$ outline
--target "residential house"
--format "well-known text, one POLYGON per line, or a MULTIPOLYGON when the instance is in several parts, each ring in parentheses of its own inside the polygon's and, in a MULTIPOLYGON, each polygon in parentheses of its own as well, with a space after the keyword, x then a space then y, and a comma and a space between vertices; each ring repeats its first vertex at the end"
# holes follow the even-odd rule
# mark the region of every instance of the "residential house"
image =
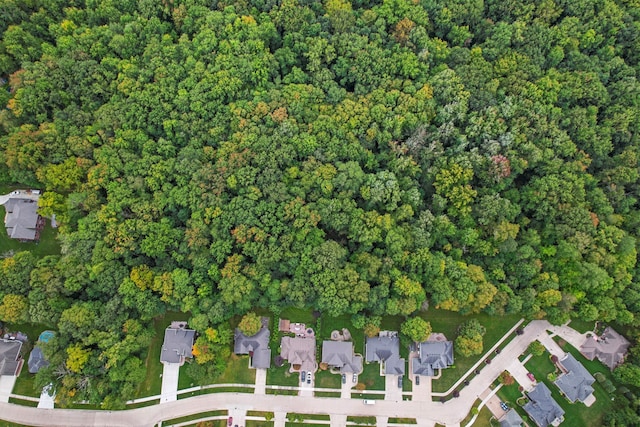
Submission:
POLYGON ((521 427, 524 422, 518 413, 513 409, 509 409, 499 420, 501 427, 521 427))
POLYGON ((250 357, 250 367, 252 368, 265 369, 270 368, 271 358, 271 350, 269 347, 270 332, 268 328, 263 327, 254 335, 249 337, 245 335, 238 329, 235 330, 234 349, 234 354, 248 354, 250 357))
POLYGON ((598 336, 594 335, 593 337, 586 340, 584 344, 580 347, 580 351, 587 359, 591 360, 597 358, 612 370, 624 361, 626 355, 630 344, 628 340, 608 326, 604 331, 602 335, 598 336))
POLYGON ((49 364, 44 355, 41 348, 41 343, 46 343, 56 334, 52 331, 43 331, 40 335, 36 344, 30 354, 28 360, 28 371, 33 374, 37 373, 41 369, 46 367, 50 365, 49 364))
POLYGON ((454 364, 453 347, 453 342, 444 340, 432 340, 431 337, 428 341, 419 343, 417 347, 418 356, 412 359, 412 374, 426 376, 436 376, 435 371, 447 368, 454 364))
POLYGON ((195 335, 195 331, 187 328, 187 322, 172 322, 170 326, 165 330, 164 341, 162 347, 160 359, 161 363, 183 365, 186 358, 193 358, 192 351, 195 335))
POLYGON ((523 407, 532 420, 540 427, 546 427, 550 425, 557 426, 564 420, 564 411, 552 397, 549 388, 543 383, 539 383, 531 391, 527 392, 529 400, 523 407))
POLYGON ((26 198, 12 197, 5 202, 4 206, 6 211, 5 220, 5 225, 7 233, 10 238, 17 239, 21 241, 33 241, 39 239, 39 233, 44 225, 44 219, 39 216, 37 212, 38 206, 37 200, 26 198))
POLYGON ((291 365, 290 371, 294 372, 307 371, 315 372, 317 370, 316 353, 316 341, 315 337, 292 337, 286 336, 281 338, 281 351, 280 355, 283 359, 288 361, 291 365))
POLYGON ((15 376, 18 374, 23 362, 20 352, 23 343, 19 340, 14 340, 0 339, 0 376, 15 376))
POLYGON ((365 345, 365 361, 369 363, 372 362, 379 362, 381 366, 382 375, 404 375, 405 371, 405 359, 400 357, 400 342, 397 331, 381 331, 377 337, 367 337, 365 345))
POLYGON ((353 343, 349 341, 324 341, 322 351, 322 363, 325 363, 331 367, 339 370, 341 373, 357 374, 363 371, 362 359, 362 355, 355 355, 353 349, 353 343))
POLYGON ((569 353, 558 362, 564 373, 560 375, 554 383, 558 386, 564 395, 573 403, 577 401, 583 402, 591 396, 594 391, 592 385, 595 381, 594 377, 590 374, 584 366, 580 363, 569 353))

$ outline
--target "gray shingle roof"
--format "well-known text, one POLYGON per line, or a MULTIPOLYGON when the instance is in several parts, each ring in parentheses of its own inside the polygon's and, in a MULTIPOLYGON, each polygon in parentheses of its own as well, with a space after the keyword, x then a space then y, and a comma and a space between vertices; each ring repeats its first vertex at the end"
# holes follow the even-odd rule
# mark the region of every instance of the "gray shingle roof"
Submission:
POLYGON ((28 359, 28 372, 35 374, 41 369, 49 366, 49 362, 45 358, 43 353, 40 347, 36 345, 31 352, 28 359))
POLYGON ((0 339, 0 375, 6 375, 11 376, 16 375, 20 362, 20 351, 22 346, 22 342, 17 340, 8 340, 0 339))
POLYGON ((501 427, 522 427, 523 421, 519 414, 513 409, 509 409, 503 417, 499 420, 501 427))
POLYGON ((269 347, 270 330, 266 328, 261 328, 258 333, 250 337, 245 336, 239 329, 235 329, 234 353, 239 354, 251 354, 251 366, 254 368, 270 368, 271 356, 271 351, 269 347))
POLYGON ((546 427, 551 424, 557 419, 562 419, 565 412, 552 397, 549 388, 543 383, 538 383, 535 388, 528 392, 527 394, 530 400, 523 408, 529 415, 536 424, 540 427, 546 427))
POLYGON ((418 348, 419 356, 412 361, 412 372, 414 375, 435 376, 435 369, 443 369, 452 365, 454 361, 453 350, 453 343, 450 341, 427 341, 419 344, 418 348))
POLYGON ((185 358, 192 358, 192 349, 195 336, 195 331, 190 329, 176 328, 169 327, 165 330, 165 334, 161 352, 160 361, 166 363, 183 363, 185 358))
POLYGON ((362 357, 354 355, 353 348, 353 343, 348 341, 323 341, 322 358, 322 362, 327 364, 332 367, 339 368, 341 373, 358 373, 362 372, 362 357))
POLYGON ((619 364, 623 362, 630 345, 629 341, 624 337, 608 326, 601 336, 587 339, 580 349, 580 351, 587 359, 591 360, 597 358, 612 370, 616 368, 619 364))
POLYGON ((36 227, 37 227, 38 217, 37 211, 38 205, 36 201, 31 199, 15 198, 10 198, 4 205, 6 210, 5 225, 9 237, 24 240, 35 240, 37 232, 36 227))
POLYGON ((563 374, 558 377, 555 383, 571 402, 579 401, 584 402, 585 399, 592 394, 594 390, 591 386, 595 381, 594 377, 588 372, 584 366, 575 359, 571 354, 567 354, 560 362, 564 368, 568 372, 563 374))
POLYGON ((383 370, 383 374, 404 375, 405 371, 405 359, 400 358, 399 349, 400 341, 396 333, 391 333, 384 336, 370 337, 366 338, 365 353, 365 358, 366 362, 379 362, 384 364, 383 370))

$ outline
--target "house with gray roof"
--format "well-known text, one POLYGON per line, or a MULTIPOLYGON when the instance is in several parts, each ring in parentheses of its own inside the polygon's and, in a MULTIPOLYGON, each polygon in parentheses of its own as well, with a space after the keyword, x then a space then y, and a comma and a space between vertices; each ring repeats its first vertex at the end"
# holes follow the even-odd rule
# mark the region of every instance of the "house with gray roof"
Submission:
POLYGON ((501 427, 521 427, 524 422, 518 413, 511 407, 506 413, 499 421, 501 427))
POLYGON ((595 335, 587 339, 584 344, 580 347, 580 351, 587 359, 592 360, 596 357, 613 371, 619 364, 623 363, 630 345, 629 341, 623 336, 608 326, 600 336, 595 335))
POLYGON ((536 385, 531 391, 527 392, 529 400, 523 407, 532 420, 540 427, 546 427, 550 425, 557 426, 564 420, 564 411, 552 397, 550 391, 546 385, 541 382, 536 385))
POLYGON ((265 369, 270 368, 271 358, 271 350, 269 347, 270 332, 268 328, 263 327, 254 335, 249 337, 243 334, 240 329, 236 328, 234 338, 234 354, 248 354, 250 357, 250 367, 252 368, 265 369))
POLYGON ((12 197, 5 202, 4 206, 6 211, 5 220, 5 225, 7 233, 10 238, 17 239, 23 241, 31 241, 38 240, 39 236, 39 231, 44 223, 42 218, 37 214, 38 205, 37 200, 26 198, 12 197))
POLYGON ((187 328, 187 322, 172 322, 171 326, 166 328, 160 358, 161 363, 170 364, 176 364, 183 365, 186 358, 193 358, 192 351, 195 335, 195 331, 187 328))
POLYGON ((416 375, 431 376, 436 376, 435 371, 447 368, 454 364, 453 347, 453 342, 449 341, 429 341, 419 343, 417 347, 418 356, 412 359, 412 374, 416 375))
POLYGON ((365 360, 367 363, 374 362, 379 362, 381 366, 382 375, 404 375, 405 371, 405 359, 400 357, 400 342, 397 331, 381 331, 377 337, 367 337, 365 347, 365 360))
POLYGON ((325 363, 331 367, 337 369, 342 373, 356 374, 361 373, 363 369, 362 356, 354 354, 353 347, 353 343, 348 341, 323 341, 322 354, 322 363, 325 363))
POLYGON ((16 376, 23 362, 20 352, 22 346, 22 342, 18 340, 12 340, 0 339, 0 376, 16 376))
POLYGON ((573 403, 577 401, 584 402, 594 391, 592 385, 595 381, 594 377, 588 372, 586 368, 569 353, 565 357, 558 361, 564 372, 556 379, 555 383, 566 397, 573 403))
POLYGON ((317 370, 316 353, 316 341, 315 337, 294 337, 284 336, 281 340, 281 350, 280 355, 283 359, 288 361, 291 365, 290 371, 293 372, 310 371, 314 372, 317 370))

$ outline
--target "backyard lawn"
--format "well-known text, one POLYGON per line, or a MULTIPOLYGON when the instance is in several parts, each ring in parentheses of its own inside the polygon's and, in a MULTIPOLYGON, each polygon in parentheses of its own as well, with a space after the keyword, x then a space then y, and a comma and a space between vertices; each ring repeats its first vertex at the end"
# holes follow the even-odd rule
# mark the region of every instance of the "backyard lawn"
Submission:
POLYGON ((25 360, 25 361, 20 374, 17 379, 13 391, 14 394, 36 397, 40 397, 41 391, 39 390, 35 390, 35 375, 28 372, 27 360, 30 352, 42 331, 52 329, 51 326, 31 324, 9 324, 8 327, 11 331, 18 331, 24 333, 28 336, 29 342, 23 345, 21 352, 25 360))
MULTIPOLYGON (((551 391, 553 397, 556 401, 565 411, 563 427, 594 427, 602 425, 602 419, 612 408, 611 396, 606 393, 600 384, 596 381, 593 385, 596 401, 590 408, 581 403, 576 403, 572 404, 561 395, 557 386, 547 379, 547 374, 555 371, 555 367, 549 359, 549 355, 546 351, 542 356, 535 356, 525 365, 529 371, 533 373, 538 382, 544 382, 551 391)), ((573 355, 593 374, 597 370, 592 370, 592 366, 585 362, 585 358, 578 354, 573 355)), ((566 344, 565 350, 570 351, 570 345, 566 344)))
POLYGON ((579 319, 572 319, 570 322, 569 326, 577 331, 581 333, 591 332, 594 330, 595 326, 595 322, 592 321, 590 322, 579 319))

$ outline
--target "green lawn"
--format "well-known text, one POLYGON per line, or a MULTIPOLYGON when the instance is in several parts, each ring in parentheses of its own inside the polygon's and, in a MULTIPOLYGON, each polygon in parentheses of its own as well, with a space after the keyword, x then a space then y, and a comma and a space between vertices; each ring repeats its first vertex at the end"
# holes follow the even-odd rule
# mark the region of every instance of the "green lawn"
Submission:
POLYGON ((581 333, 584 333, 593 331, 595 326, 595 322, 591 321, 592 322, 588 322, 580 319, 572 319, 569 325, 572 328, 581 333))
MULTIPOLYGON (((203 418, 219 416, 225 416, 229 413, 225 410, 217 410, 215 411, 204 412, 183 417, 167 420, 162 422, 162 426, 169 426, 180 423, 189 421, 196 420, 203 418)), ((208 422, 212 423, 211 426, 226 425, 226 420, 213 420, 208 422)))
POLYGON ((314 379, 316 388, 326 388, 339 389, 341 386, 341 375, 337 374, 333 374, 326 370, 327 371, 318 370, 315 374, 314 379))
POLYGON ((267 385, 299 386, 299 373, 293 373, 289 372, 290 365, 286 363, 281 367, 277 367, 273 366, 267 370, 267 385))
MULTIPOLYGON (((29 251, 34 255, 38 257, 42 257, 46 255, 55 255, 60 254, 60 246, 57 240, 57 229, 53 229, 50 224, 48 219, 44 228, 41 233, 39 242, 33 242, 23 243, 9 237, 4 229, 0 230, 0 254, 4 254, 10 251, 16 252, 25 251, 29 251)), ((4 218, 6 213, 4 206, 0 205, 0 218, 4 218)))
POLYGON ((365 384, 366 388, 365 390, 385 390, 385 378, 380 375, 380 367, 379 363, 365 363, 363 369, 363 373, 359 375, 357 382, 365 384))
MULTIPOLYGON (((593 385, 596 401, 590 408, 581 403, 572 404, 561 395, 558 387, 547 379, 547 374, 556 370, 549 359, 548 352, 540 356, 533 356, 525 366, 533 373, 539 382, 544 382, 550 389, 553 397, 565 411, 565 420, 562 425, 564 427, 594 427, 602 425, 602 420, 605 414, 612 410, 612 405, 611 398, 604 390, 599 383, 595 382, 593 385)), ((593 365, 585 363, 585 358, 578 354, 573 354, 592 374, 595 372, 601 372, 606 373, 601 370, 592 370, 593 365)), ((565 344, 566 351, 576 350, 569 345, 565 344)))
MULTIPOLYGON (((484 337, 484 350, 485 352, 490 348, 509 331, 520 318, 518 315, 513 315, 497 317, 482 313, 470 316, 464 316, 458 313, 444 310, 430 309, 426 312, 419 315, 431 323, 434 332, 443 332, 447 338, 451 340, 455 339, 458 326, 462 323, 472 318, 479 320, 482 325, 486 328, 486 333, 484 337)), ((443 370, 441 378, 433 381, 433 391, 438 392, 442 392, 446 391, 480 359, 483 355, 472 357, 462 357, 456 354, 454 367, 443 370)))
POLYGON ((29 338, 29 342, 22 346, 21 352, 25 360, 25 364, 24 364, 20 374, 17 379, 13 392, 15 394, 36 397, 40 397, 41 391, 35 389, 35 374, 29 374, 26 360, 28 360, 29 354, 33 347, 39 336, 44 330, 53 329, 51 326, 34 324, 23 323, 17 324, 7 324, 7 326, 12 331, 19 331, 26 334, 29 338))
MULTIPOLYGON (((188 320, 192 315, 188 313, 172 312, 167 312, 166 314, 154 320, 154 327, 155 335, 150 344, 145 361, 147 372, 145 379, 139 386, 135 398, 157 395, 161 392, 161 375, 163 371, 163 367, 160 361, 160 356, 162 344, 164 337, 164 330, 170 325, 171 321, 184 320, 188 320)), ((183 370, 181 367, 180 380, 183 381, 183 370)))
MULTIPOLYGON (((304 323, 310 325, 315 324, 315 320, 313 316, 313 308, 304 308, 302 309, 294 307, 289 307, 282 310, 278 318, 287 319, 294 323, 304 323)), ((277 319, 274 319, 274 324, 277 328, 277 319)))
POLYGON ((255 369, 251 369, 248 367, 249 363, 249 359, 248 355, 244 356, 237 356, 233 353, 228 361, 225 371, 215 380, 216 383, 225 384, 235 383, 238 384, 255 384, 255 377, 256 373, 255 369))
MULTIPOLYGON (((519 386, 517 382, 509 386, 504 386, 499 390, 497 394, 501 400, 508 404, 509 407, 514 408, 519 415, 526 421, 529 419, 526 413, 517 403, 517 399, 521 397, 522 393, 518 389, 519 386)), ((536 424, 530 421, 530 425, 534 425, 536 424)))

